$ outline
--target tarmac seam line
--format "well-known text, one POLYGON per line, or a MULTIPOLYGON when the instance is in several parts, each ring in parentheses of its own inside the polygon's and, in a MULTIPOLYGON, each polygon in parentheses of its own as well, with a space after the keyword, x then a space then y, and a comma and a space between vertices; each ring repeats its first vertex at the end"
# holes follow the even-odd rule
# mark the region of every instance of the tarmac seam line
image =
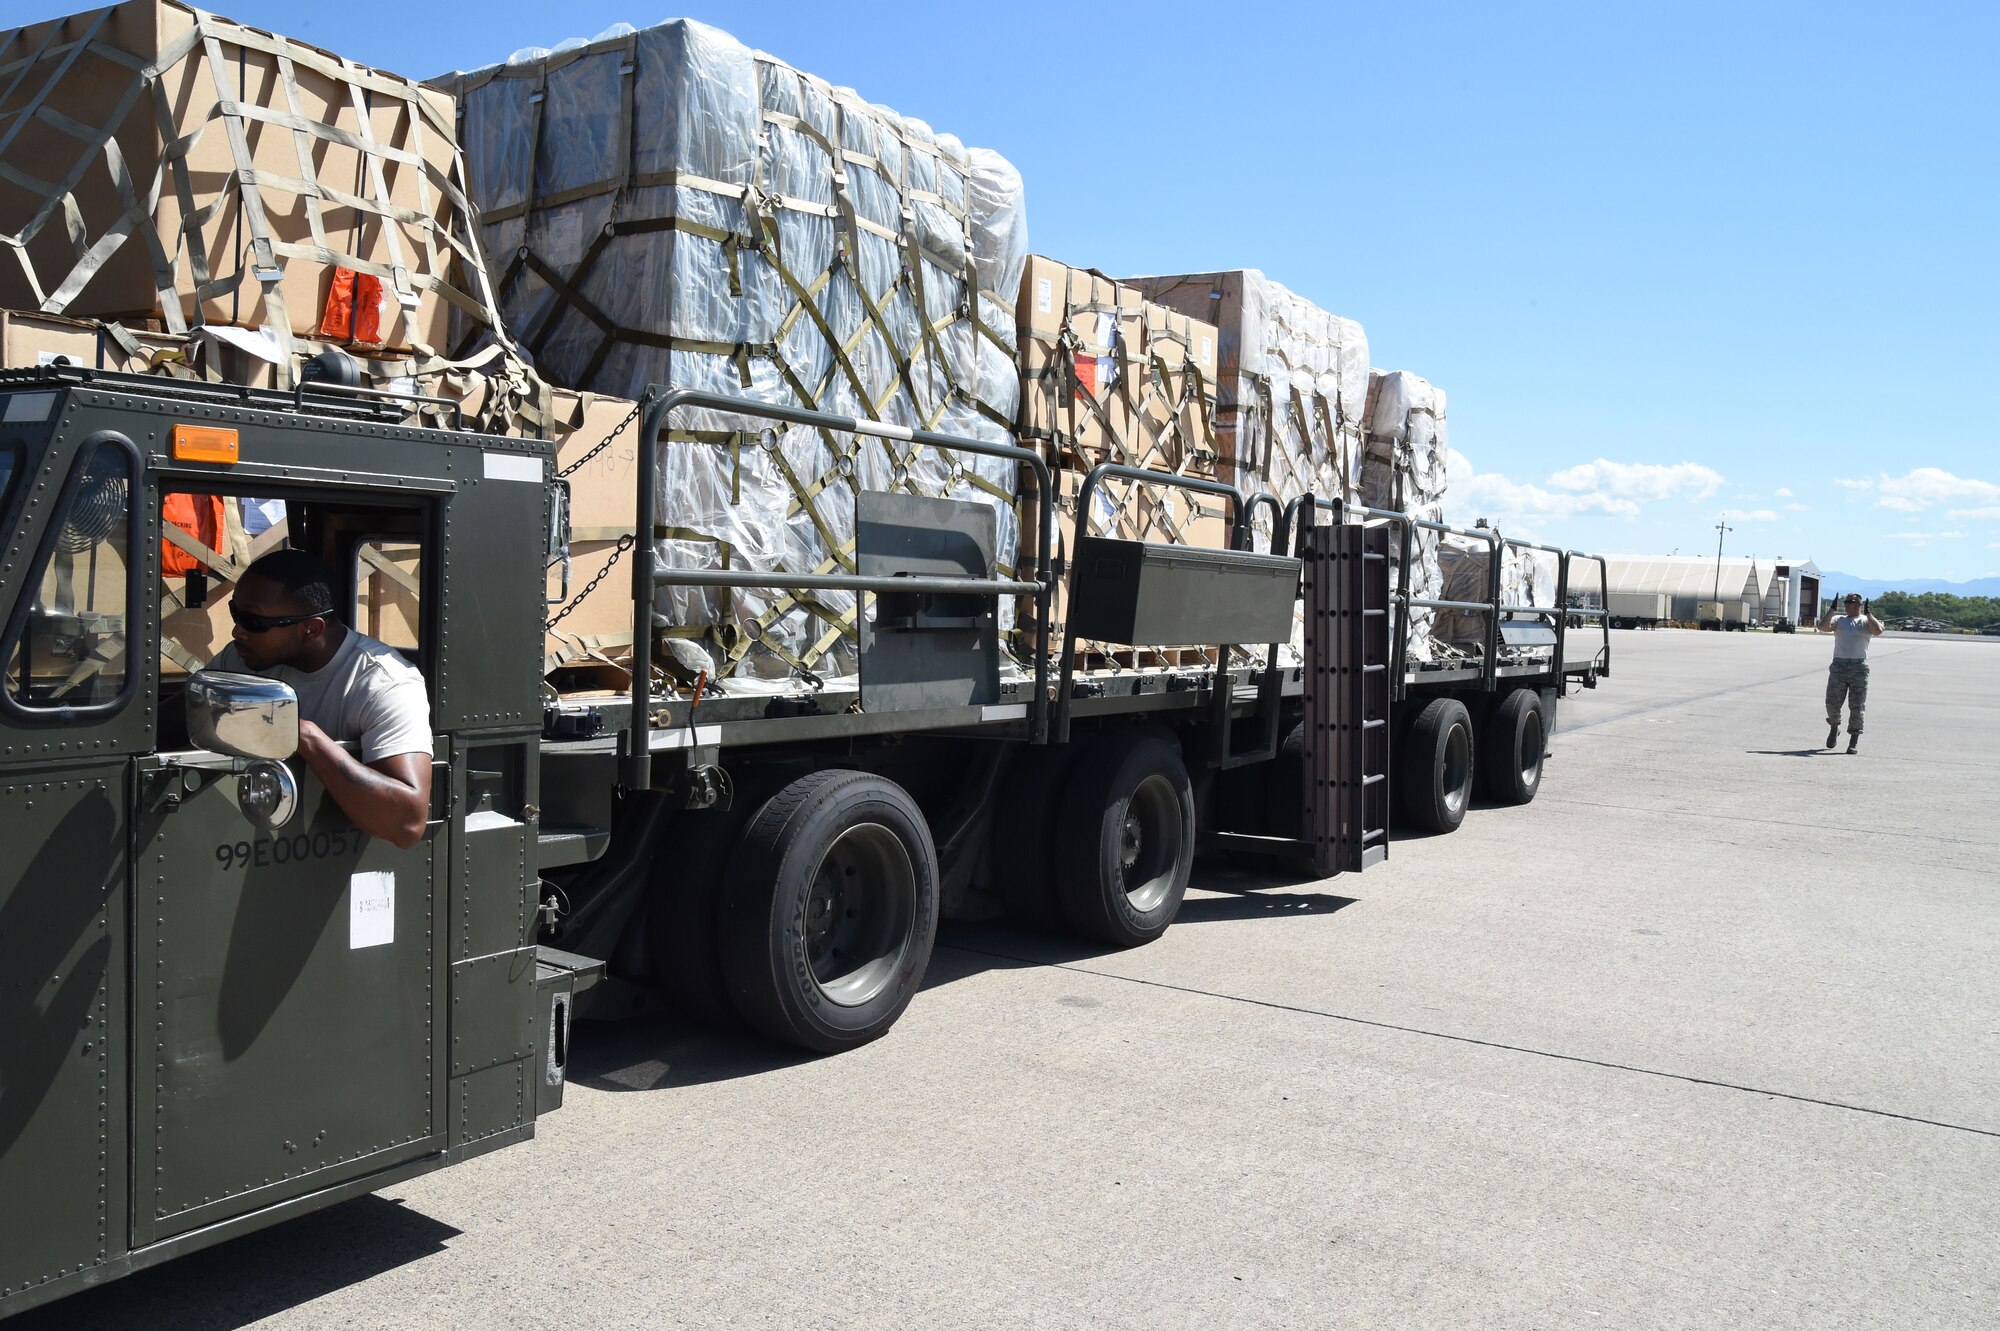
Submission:
POLYGON ((934 946, 996 959, 1052 968, 1132 984, 1457 1043, 1779 1099, 2000 1139, 2000 1130, 1980 1128, 1834 1100, 1552 1051, 1239 995, 1106 972, 1071 963, 1044 960, 957 944, 938 943, 934 946))

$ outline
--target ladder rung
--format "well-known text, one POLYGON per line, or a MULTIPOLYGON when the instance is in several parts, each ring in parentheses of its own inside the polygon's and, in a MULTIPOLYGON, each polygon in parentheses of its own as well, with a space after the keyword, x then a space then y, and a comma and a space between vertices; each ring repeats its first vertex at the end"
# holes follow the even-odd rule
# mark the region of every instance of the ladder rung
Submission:
POLYGON ((1386 774, 1378 773, 1364 776, 1361 783, 1364 788, 1383 782, 1387 779, 1386 774))
POLYGON ((1385 671, 1388 667, 1384 664, 1369 664, 1360 667, 1361 673, 1366 674, 1379 673, 1385 671))
POLYGON ((1362 721, 1361 728, 1364 732, 1385 727, 1388 723, 1386 719, 1374 719, 1362 721))
POLYGON ((1366 831, 1362 834, 1361 841, 1364 845, 1372 841, 1381 840, 1384 836, 1384 829, 1372 829, 1366 831))

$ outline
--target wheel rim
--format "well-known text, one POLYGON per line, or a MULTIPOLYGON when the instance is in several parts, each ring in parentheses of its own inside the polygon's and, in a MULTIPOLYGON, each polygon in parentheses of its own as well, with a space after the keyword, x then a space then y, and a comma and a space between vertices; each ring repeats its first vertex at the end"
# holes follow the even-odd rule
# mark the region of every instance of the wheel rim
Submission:
POLYGON ((1523 786, 1532 788, 1537 778, 1543 750, 1543 730, 1539 714, 1531 711, 1523 721, 1520 758, 1521 765, 1520 772, 1523 786))
POLYGON ((1181 802, 1175 786, 1163 776, 1153 775, 1144 778, 1127 802, 1119 833, 1118 878, 1130 907, 1140 914, 1159 908, 1172 891, 1185 838, 1181 802))
POLYGON ((813 983, 831 1003, 851 1007, 864 1005, 889 988, 902 969, 910 944, 917 904, 916 873, 906 845, 890 828, 876 823, 861 823, 845 829, 827 850, 815 872, 805 910, 804 935, 806 955, 813 983))
POLYGON ((1443 757, 1442 793, 1447 810, 1455 815, 1464 808, 1467 801, 1471 779, 1471 744, 1468 729, 1461 725, 1453 725, 1448 733, 1443 757))

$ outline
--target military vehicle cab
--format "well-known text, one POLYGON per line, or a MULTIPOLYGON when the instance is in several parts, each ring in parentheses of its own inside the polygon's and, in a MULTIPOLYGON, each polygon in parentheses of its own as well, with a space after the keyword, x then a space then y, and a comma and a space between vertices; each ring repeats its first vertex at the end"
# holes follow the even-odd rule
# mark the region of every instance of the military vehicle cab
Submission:
POLYGON ((548 529, 548 443, 404 426, 410 407, 361 393, 312 397, 53 368, 0 372, 0 843, 0 1195, 35 1199, 31 1221, 0 1247, 0 1316, 266 1223, 532 1136, 537 1116, 561 1103, 570 997, 595 977, 595 964, 536 947, 543 542, 529 536, 548 529), (403 651, 427 680, 434 737, 432 810, 421 840, 407 850, 360 833, 292 754, 298 717, 289 688, 253 677, 204 674, 207 656, 228 641, 228 589, 247 561, 284 540, 323 556, 339 572, 345 621, 403 651))

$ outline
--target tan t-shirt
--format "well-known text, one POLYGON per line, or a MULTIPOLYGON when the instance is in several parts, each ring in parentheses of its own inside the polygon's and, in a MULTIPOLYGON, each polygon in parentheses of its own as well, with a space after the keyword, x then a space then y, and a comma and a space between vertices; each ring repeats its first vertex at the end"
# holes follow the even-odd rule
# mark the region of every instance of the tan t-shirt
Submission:
POLYGON ((289 685, 299 697, 301 719, 311 721, 335 741, 359 743, 364 765, 404 753, 433 754, 428 698, 422 674, 391 647, 350 629, 328 665, 310 674, 285 665, 254 672, 246 667, 232 642, 209 663, 213 670, 258 674, 289 685))

